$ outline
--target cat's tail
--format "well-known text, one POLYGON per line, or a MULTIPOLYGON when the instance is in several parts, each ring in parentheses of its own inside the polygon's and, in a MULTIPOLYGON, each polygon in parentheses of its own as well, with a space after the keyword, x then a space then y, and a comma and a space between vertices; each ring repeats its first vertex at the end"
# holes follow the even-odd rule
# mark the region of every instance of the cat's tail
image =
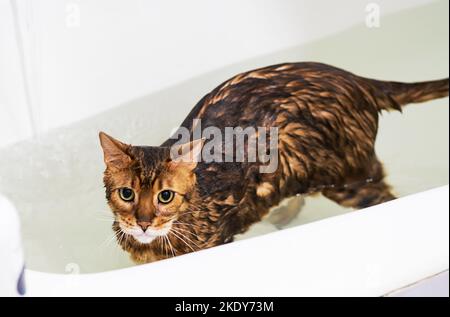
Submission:
POLYGON ((378 103, 380 110, 397 110, 401 111, 401 107, 408 104, 425 102, 431 100, 449 96, 449 78, 439 80, 423 82, 411 83, 392 82, 373 80, 369 80, 377 89, 382 91, 387 98, 381 98, 378 103))

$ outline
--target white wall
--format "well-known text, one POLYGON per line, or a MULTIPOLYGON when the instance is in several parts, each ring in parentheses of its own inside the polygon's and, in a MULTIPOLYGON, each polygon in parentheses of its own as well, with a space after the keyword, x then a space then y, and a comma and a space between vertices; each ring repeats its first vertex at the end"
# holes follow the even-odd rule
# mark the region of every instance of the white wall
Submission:
MULTIPOLYGON (((321 0, 224 0, 220 1, 200 0, 157 0, 153 1, 137 0, 0 0, 0 147, 30 136, 32 131, 27 107, 30 103, 39 129, 44 131, 76 121, 130 100, 150 93, 205 72, 255 56, 261 55, 304 43, 364 21, 366 16, 365 6, 372 1, 350 0, 341 1, 321 0), (25 81, 20 68, 20 56, 14 32, 14 20, 11 5, 17 8, 19 30, 24 48, 25 81), (29 86, 30 102, 25 99, 25 83, 29 86)), ((428 0, 378 0, 382 14, 433 1, 428 0)))
POLYGON ((28 112, 24 89, 23 77, 20 65, 20 53, 18 48, 14 30, 14 21, 9 1, 5 0, 0 0, 0 146, 8 142, 11 142, 29 136, 31 132, 30 123, 28 119, 28 112))

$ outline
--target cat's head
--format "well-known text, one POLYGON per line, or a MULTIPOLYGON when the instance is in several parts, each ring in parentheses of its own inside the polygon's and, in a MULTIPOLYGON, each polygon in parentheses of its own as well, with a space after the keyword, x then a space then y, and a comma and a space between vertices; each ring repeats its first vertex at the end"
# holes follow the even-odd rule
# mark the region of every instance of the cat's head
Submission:
POLYGON ((167 235, 173 224, 179 216, 188 210, 189 204, 195 192, 196 177, 194 171, 197 164, 197 157, 203 144, 203 140, 198 140, 179 146, 183 155, 174 160, 171 156, 171 149, 167 147, 134 146, 123 143, 101 132, 100 141, 103 149, 106 168, 104 175, 104 181, 108 203, 122 232, 132 237, 141 244, 149 244, 158 237, 167 235))

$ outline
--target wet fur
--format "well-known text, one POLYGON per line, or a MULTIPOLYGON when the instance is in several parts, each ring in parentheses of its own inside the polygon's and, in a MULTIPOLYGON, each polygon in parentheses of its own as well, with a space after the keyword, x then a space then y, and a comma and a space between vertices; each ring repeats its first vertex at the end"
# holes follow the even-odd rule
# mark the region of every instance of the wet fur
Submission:
MULTIPOLYGON (((362 208, 395 199, 389 185, 385 183, 383 167, 376 155, 374 148, 378 127, 379 113, 383 110, 400 110, 403 105, 448 96, 448 79, 430 82, 410 84, 380 81, 363 78, 334 67, 317 63, 293 63, 266 67, 237 75, 219 86, 207 95, 195 106, 182 125, 192 130, 193 119, 200 117, 203 129, 213 125, 223 130, 226 126, 279 127, 279 165, 275 173, 259 174, 259 163, 198 163, 193 170, 176 166, 170 171, 169 147, 176 141, 169 139, 159 147, 136 147, 120 144, 131 160, 124 168, 115 170, 107 169, 105 175, 106 196, 113 211, 131 223, 143 218, 162 224, 175 216, 177 223, 173 227, 184 234, 184 242, 174 234, 168 234, 170 246, 160 238, 147 245, 138 243, 131 235, 120 240, 121 245, 139 264, 211 247, 232 241, 236 234, 245 232, 251 224, 257 222, 282 200, 295 195, 319 192, 343 206, 355 208, 362 208), (151 203, 157 190, 167 185, 168 179, 172 180, 170 185, 181 187, 184 195, 172 214, 157 216, 151 203), (129 183, 148 193, 148 199, 132 209, 123 211, 123 206, 112 193, 118 183, 129 183)), ((112 227, 119 232, 118 222, 112 227)))

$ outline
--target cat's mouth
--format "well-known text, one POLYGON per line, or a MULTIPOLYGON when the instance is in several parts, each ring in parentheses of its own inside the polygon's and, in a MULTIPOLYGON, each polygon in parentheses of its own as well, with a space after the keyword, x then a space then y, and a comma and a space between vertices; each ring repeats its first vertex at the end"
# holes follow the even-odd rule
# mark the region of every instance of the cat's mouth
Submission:
POLYGON ((168 235, 172 227, 172 223, 169 223, 160 228, 156 228, 148 227, 145 231, 138 227, 126 227, 120 223, 119 225, 120 229, 126 234, 130 235, 138 242, 142 244, 149 244, 158 237, 162 237, 168 235))

